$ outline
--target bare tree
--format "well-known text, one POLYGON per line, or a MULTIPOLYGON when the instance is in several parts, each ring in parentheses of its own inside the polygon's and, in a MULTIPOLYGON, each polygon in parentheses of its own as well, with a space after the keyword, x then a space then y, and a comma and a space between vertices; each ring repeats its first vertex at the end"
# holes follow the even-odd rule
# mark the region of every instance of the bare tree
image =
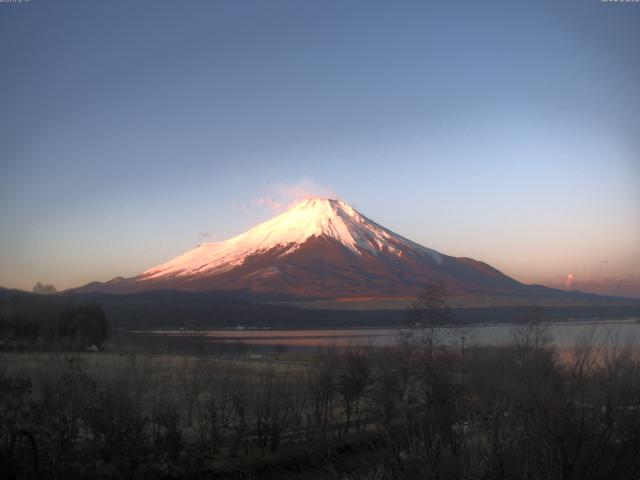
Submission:
POLYGON ((191 427, 193 423, 193 411, 204 389, 204 362, 202 358, 183 357, 178 379, 185 403, 187 419, 187 426, 191 427))
POLYGON ((230 362, 220 369, 207 369, 205 373, 206 377, 206 386, 203 400, 199 409, 199 423, 201 440, 215 453, 222 445, 225 432, 230 428, 233 412, 232 397, 235 378, 242 373, 230 362))
POLYGON ((342 398, 344 411, 346 416, 346 421, 344 432, 348 434, 351 424, 354 414, 357 420, 360 410, 361 399, 370 383, 371 378, 370 367, 365 352, 352 349, 348 349, 344 356, 338 376, 338 381, 337 390, 342 398))
POLYGON ((427 284, 408 307, 408 329, 400 334, 400 344, 413 349, 421 350, 429 356, 433 355, 434 349, 440 346, 448 333, 446 329, 452 326, 452 318, 448 303, 446 288, 441 284, 427 284))

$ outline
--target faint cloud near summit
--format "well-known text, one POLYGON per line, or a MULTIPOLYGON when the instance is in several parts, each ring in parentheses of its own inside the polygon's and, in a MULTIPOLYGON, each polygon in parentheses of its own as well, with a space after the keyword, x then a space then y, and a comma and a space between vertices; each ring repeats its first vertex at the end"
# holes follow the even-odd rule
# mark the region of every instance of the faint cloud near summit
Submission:
POLYGON ((337 194, 331 189, 320 185, 310 178, 304 178, 293 184, 280 184, 268 189, 266 193, 250 202, 252 207, 265 208, 270 209, 274 213, 279 213, 306 199, 319 197, 324 198, 338 198, 337 194))
POLYGON ((270 209, 274 212, 278 212, 282 211, 283 207, 282 203, 275 200, 270 196, 262 196, 252 201, 252 205, 258 207, 266 207, 270 209))
POLYGON ((213 240, 213 234, 207 231, 203 231, 198 233, 198 241, 201 242, 209 242, 213 240))

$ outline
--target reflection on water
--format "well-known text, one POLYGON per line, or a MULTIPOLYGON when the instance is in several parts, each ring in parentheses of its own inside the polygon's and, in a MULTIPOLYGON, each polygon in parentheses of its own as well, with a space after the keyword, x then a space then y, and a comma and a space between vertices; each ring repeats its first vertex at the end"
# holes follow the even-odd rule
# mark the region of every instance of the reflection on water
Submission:
MULTIPOLYGON (((395 345, 401 330, 396 328, 354 328, 348 329, 274 330, 224 330, 192 331, 176 330, 132 332, 138 335, 167 337, 184 340, 197 340, 215 344, 240 346, 254 350, 269 351, 281 349, 303 349, 325 347, 369 346, 382 347, 395 345)), ((597 345, 629 345, 640 349, 640 320, 635 317, 625 320, 586 322, 568 322, 547 324, 553 342, 558 348, 573 346, 578 340, 589 338, 597 345)), ((511 325, 476 325, 454 330, 441 330, 443 342, 453 345, 463 342, 467 345, 501 345, 511 341, 514 329, 522 327, 511 325)))

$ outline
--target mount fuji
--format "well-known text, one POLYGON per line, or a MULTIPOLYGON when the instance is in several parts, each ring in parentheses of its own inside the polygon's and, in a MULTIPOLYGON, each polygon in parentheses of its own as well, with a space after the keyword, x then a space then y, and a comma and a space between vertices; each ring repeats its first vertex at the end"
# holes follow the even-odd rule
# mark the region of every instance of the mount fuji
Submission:
POLYGON ((213 291, 230 291, 304 298, 382 297, 413 296, 428 283, 442 283, 450 295, 489 295, 530 296, 569 293, 540 286, 520 283, 487 264, 470 258, 449 256, 415 243, 370 220, 343 201, 317 198, 303 201, 285 212, 229 240, 215 243, 204 243, 177 257, 131 278, 117 278, 105 283, 94 282, 74 290, 84 292, 130 293, 152 290, 213 291))

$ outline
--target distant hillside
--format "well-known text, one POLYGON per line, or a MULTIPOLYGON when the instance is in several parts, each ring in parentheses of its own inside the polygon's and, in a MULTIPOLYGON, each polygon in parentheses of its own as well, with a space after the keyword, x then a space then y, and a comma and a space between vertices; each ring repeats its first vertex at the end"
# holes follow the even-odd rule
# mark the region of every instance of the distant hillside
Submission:
MULTIPOLYGON (((361 308, 339 302, 329 303, 300 302, 266 303, 267 297, 240 296, 228 293, 210 292, 154 291, 130 294, 80 293, 75 294, 39 295, 28 292, 0 288, 0 317, 10 304, 19 304, 44 311, 58 311, 66 305, 78 305, 93 301, 102 306, 113 328, 133 329, 140 328, 195 328, 202 329, 223 327, 254 326, 277 328, 353 327, 358 326, 401 326, 407 319, 407 308, 410 298, 385 305, 374 304, 361 308)), ((481 306, 463 306, 452 303, 451 313, 453 319, 466 323, 497 323, 524 322, 536 320, 557 321, 568 319, 619 318, 640 317, 640 302, 596 305, 581 304, 569 305, 555 305, 551 304, 535 306, 512 304, 481 306)))
MULTIPOLYGON (((172 328, 176 327, 193 328, 233 327, 237 325, 278 328, 291 327, 299 328, 373 326, 401 326, 407 319, 406 304, 394 309, 374 309, 362 310, 330 308, 304 308, 294 305, 261 303, 218 293, 204 292, 153 291, 122 295, 94 293, 72 295, 76 301, 94 300, 103 306, 113 325, 129 328, 172 328)), ((616 318, 640 317, 640 305, 610 305, 538 306, 453 307, 451 312, 454 319, 467 323, 500 322, 524 322, 538 320, 554 321, 567 319, 616 318)))

